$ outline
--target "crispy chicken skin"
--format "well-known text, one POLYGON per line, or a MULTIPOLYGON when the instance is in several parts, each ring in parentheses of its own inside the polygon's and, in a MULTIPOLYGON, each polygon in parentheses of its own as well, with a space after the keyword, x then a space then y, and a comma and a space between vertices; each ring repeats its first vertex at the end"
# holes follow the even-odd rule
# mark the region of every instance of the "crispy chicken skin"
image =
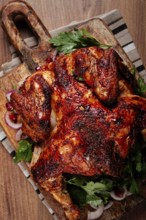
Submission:
MULTIPOLYGON (((80 219, 80 214, 78 209, 72 202, 68 193, 64 191, 63 184, 63 174, 68 173, 89 176, 105 174, 115 177, 121 176, 124 166, 124 161, 135 142, 140 130, 145 128, 146 120, 146 99, 138 96, 134 95, 131 86, 125 80, 125 76, 119 75, 118 68, 118 56, 111 48, 104 51, 96 47, 92 47, 78 50, 68 55, 63 55, 59 57, 28 78, 20 89, 20 94, 15 92, 12 96, 12 103, 17 112, 20 114, 23 120, 24 132, 27 126, 30 133, 29 135, 34 141, 46 139, 39 145, 42 149, 36 160, 31 165, 31 171, 33 179, 47 192, 50 192, 57 201, 62 205, 67 219, 72 220, 80 219), (55 112, 57 123, 56 127, 50 132, 50 113, 52 109, 55 112), (39 112, 43 112, 43 117, 39 118, 39 112), (79 82, 79 77, 83 78, 83 82, 79 82), (44 123, 41 127, 42 119, 44 123)), ((122 71, 122 67, 120 67, 120 72, 122 71)))
POLYGON ((48 72, 45 80, 45 72, 43 73, 44 77, 40 74, 34 74, 30 77, 28 77, 21 87, 20 86, 19 92, 14 92, 11 97, 11 101, 18 114, 22 117, 21 118, 23 125, 23 133, 24 133, 30 137, 36 142, 43 140, 49 136, 50 126, 51 103, 51 97, 52 89, 50 85, 49 86, 50 80, 52 84, 52 76, 47 82, 48 75, 49 77, 48 72))
MULTIPOLYGON (((121 59, 116 52, 112 49, 103 50, 103 49, 96 47, 90 47, 88 48, 84 48, 77 50, 72 53, 68 55, 57 57, 56 61, 58 62, 61 69, 61 71, 67 71, 67 74, 73 76, 75 80, 80 81, 86 85, 94 94, 100 101, 107 105, 114 103, 117 99, 119 92, 119 72, 122 72, 123 68, 123 75, 130 76, 128 69, 122 64, 121 59)), ((14 92, 12 95, 12 104, 18 113, 20 114, 23 125, 22 129, 24 133, 32 138, 36 142, 40 141, 49 136, 50 124, 51 102, 51 95, 54 88, 54 81, 55 83, 54 72, 56 70, 51 68, 54 66, 54 62, 51 61, 43 67, 41 73, 38 72, 29 77, 20 88, 18 92, 14 92), (49 69, 49 73, 45 71, 49 69)), ((133 86, 134 83, 130 77, 130 81, 133 86)), ((53 67, 57 69, 57 66, 53 67)), ((57 79, 61 81, 63 79, 57 79)))
POLYGON ((118 95, 119 90, 118 85, 118 68, 117 64, 119 57, 117 53, 112 49, 103 50, 103 49, 96 47, 91 47, 87 48, 83 48, 74 52, 66 57, 64 57, 65 60, 66 58, 67 68, 72 75, 77 79, 85 82, 86 85, 93 90, 97 97, 103 102, 107 104, 109 104, 113 103, 116 99, 118 95))

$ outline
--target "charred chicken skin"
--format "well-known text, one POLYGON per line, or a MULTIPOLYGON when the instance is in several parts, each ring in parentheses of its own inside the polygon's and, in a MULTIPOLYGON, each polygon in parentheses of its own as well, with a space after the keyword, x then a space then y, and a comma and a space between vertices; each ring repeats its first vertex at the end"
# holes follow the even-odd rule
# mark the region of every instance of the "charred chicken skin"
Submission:
MULTIPOLYGON (((51 85, 50 87, 48 83, 42 75, 37 73, 38 74, 33 74, 32 76, 27 78, 25 82, 20 88, 18 93, 14 93, 12 97, 12 104, 15 108, 16 109, 18 114, 21 115, 21 119, 23 124, 23 132, 30 137, 36 142, 43 140, 48 137, 50 129, 50 125, 51 103, 51 99, 50 99, 52 92, 51 85)), ((51 77, 50 75, 50 79, 51 81, 51 77)), ((49 74, 47 77, 48 78, 49 74)))
MULTIPOLYGON (((63 187, 63 174, 68 173, 89 176, 105 174, 115 177, 121 176, 124 165, 124 161, 135 142, 139 131, 145 128, 146 102, 144 98, 134 95, 131 85, 125 79, 125 73, 121 74, 122 70, 122 64, 121 59, 113 49, 103 50, 96 47, 80 49, 68 55, 63 55, 56 58, 55 61, 49 63, 26 80, 21 88, 19 93, 16 92, 12 94, 12 103, 17 112, 19 113, 22 119, 24 132, 30 136, 35 141, 41 140, 42 144, 36 144, 42 149, 35 162, 32 158, 31 169, 32 175, 34 179, 46 192, 50 192, 57 201, 61 204, 64 209, 66 217, 71 220, 79 219, 79 210, 72 202, 68 193, 64 192, 63 187), (50 115, 52 110, 55 112, 57 124, 53 130, 50 129, 50 115)), ((128 72, 125 66, 123 70, 128 72)))
POLYGON ((103 102, 107 104, 109 104, 113 103, 116 99, 118 95, 118 71, 117 64, 119 57, 116 52, 112 49, 108 50, 104 50, 97 47, 92 47, 88 48, 83 48, 78 51, 78 50, 68 56, 66 63, 67 63, 67 67, 72 74, 77 80, 84 81, 85 84, 90 88, 91 88, 98 98, 99 99, 103 102))

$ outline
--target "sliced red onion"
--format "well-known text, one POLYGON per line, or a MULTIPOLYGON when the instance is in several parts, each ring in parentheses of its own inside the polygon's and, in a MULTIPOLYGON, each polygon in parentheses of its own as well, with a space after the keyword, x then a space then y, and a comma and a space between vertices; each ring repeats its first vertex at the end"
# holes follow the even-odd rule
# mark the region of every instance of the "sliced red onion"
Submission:
POLYGON ((106 210, 110 208, 113 204, 113 202, 111 200, 105 207, 104 205, 104 210, 106 210))
POLYGON ((8 126, 14 129, 18 129, 22 127, 22 123, 15 123, 10 119, 10 115, 13 113, 11 111, 7 111, 5 114, 5 120, 8 126))
POLYGON ((20 141, 21 139, 22 133, 22 129, 21 128, 16 132, 15 139, 16 141, 20 141))
POLYGON ((118 196, 114 191, 110 192, 110 196, 115 200, 120 201, 124 199, 125 199, 125 198, 127 195, 127 190, 124 186, 123 190, 124 188, 124 191, 122 195, 118 196))
POLYGON ((7 102, 6 105, 7 110, 9 111, 13 111, 13 107, 10 102, 7 102))
POLYGON ((104 207, 102 204, 100 207, 99 205, 95 211, 88 211, 88 215, 87 220, 94 220, 98 218, 102 215, 104 208, 104 207))
POLYGON ((26 140, 25 139, 29 138, 26 134, 22 133, 21 138, 22 140, 26 140))
POLYGON ((90 205, 93 209, 97 209, 98 207, 99 206, 95 205, 90 204, 90 205))
POLYGON ((131 192, 127 190, 127 192, 126 196, 130 196, 134 194, 132 193, 131 192))
POLYGON ((12 93, 14 92, 14 90, 10 90, 12 91, 8 91, 6 94, 6 97, 9 102, 10 102, 12 93))
POLYGON ((17 141, 23 140, 28 138, 28 136, 24 134, 23 133, 21 128, 17 130, 19 131, 16 132, 15 139, 17 141))

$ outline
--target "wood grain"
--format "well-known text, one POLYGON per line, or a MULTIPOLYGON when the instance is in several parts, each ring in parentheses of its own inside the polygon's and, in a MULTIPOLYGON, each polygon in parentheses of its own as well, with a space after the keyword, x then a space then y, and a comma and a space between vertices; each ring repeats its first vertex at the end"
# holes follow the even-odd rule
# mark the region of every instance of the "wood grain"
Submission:
MULTIPOLYGON (((69 23, 74 20, 80 20, 88 18, 108 11, 117 8, 120 10, 129 28, 129 30, 137 47, 144 64, 146 65, 146 13, 145 15, 146 8, 146 4, 145 0, 87 0, 28 0, 29 4, 31 4, 49 31, 56 28, 69 23)), ((34 220, 51 220, 52 218, 49 214, 45 207, 41 203, 36 194, 19 169, 14 163, 4 148, 0 145, 0 153, 1 157, 0 162, 0 219, 5 220, 28 220, 26 219, 34 220)), ((8 43, 5 38, 4 32, 0 29, 0 44, 1 48, 0 59, 0 65, 5 62, 10 60, 10 54, 8 48, 8 43)), ((0 0, 0 6, 8 2, 7 0, 0 0)))

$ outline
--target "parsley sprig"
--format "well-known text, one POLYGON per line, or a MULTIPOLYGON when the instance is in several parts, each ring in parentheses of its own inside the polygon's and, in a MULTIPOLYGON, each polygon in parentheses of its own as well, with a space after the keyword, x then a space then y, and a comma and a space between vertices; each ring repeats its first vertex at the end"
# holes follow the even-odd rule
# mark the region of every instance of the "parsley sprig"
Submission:
POLYGON ((30 162, 32 158, 32 147, 33 145, 30 141, 26 140, 23 140, 19 141, 18 145, 18 149, 17 149, 15 157, 13 158, 15 163, 17 163, 23 161, 30 162))
POLYGON ((146 93, 146 84, 144 80, 141 76, 138 76, 138 79, 136 79, 136 73, 137 71, 135 66, 133 64, 133 67, 131 71, 131 72, 137 81, 138 87, 139 87, 137 92, 138 92, 139 95, 143 95, 141 94, 146 93))
POLYGON ((75 197, 76 203, 80 206, 83 206, 87 204, 95 206, 95 207, 100 205, 108 203, 110 197, 110 193, 109 193, 113 188, 113 184, 112 180, 103 178, 102 180, 96 182, 91 180, 93 178, 84 177, 82 176, 72 175, 71 178, 67 179, 66 181, 69 186, 69 191, 71 195, 71 196, 75 197), (70 186, 71 184, 71 188, 70 186))
POLYGON ((98 41, 85 29, 79 29, 81 30, 76 29, 71 32, 63 32, 58 35, 57 36, 50 39, 49 42, 56 48, 58 52, 62 52, 63 54, 67 54, 77 49, 89 46, 97 46, 101 48, 106 49, 110 48, 111 46, 103 44, 98 41))
POLYGON ((135 193, 134 194, 139 192, 138 184, 137 183, 137 179, 145 179, 146 177, 146 158, 145 158, 143 153, 142 152, 142 146, 143 144, 141 140, 138 140, 133 149, 129 154, 127 159, 125 169, 124 171, 123 184, 126 185, 131 193, 135 193))
POLYGON ((143 143, 142 138, 141 136, 129 154, 126 161, 125 168, 123 174, 121 178, 114 178, 107 176, 88 177, 76 175, 68 175, 65 179, 65 180, 67 184, 68 190, 73 200, 76 204, 80 206, 84 206, 88 204, 90 205, 97 206, 104 204, 106 204, 110 201, 111 197, 110 196, 110 192, 113 190, 122 188, 126 186, 126 187, 131 193, 135 194, 139 193, 139 191, 138 180, 142 180, 146 178, 146 157, 145 159, 142 149, 143 151, 143 143))

